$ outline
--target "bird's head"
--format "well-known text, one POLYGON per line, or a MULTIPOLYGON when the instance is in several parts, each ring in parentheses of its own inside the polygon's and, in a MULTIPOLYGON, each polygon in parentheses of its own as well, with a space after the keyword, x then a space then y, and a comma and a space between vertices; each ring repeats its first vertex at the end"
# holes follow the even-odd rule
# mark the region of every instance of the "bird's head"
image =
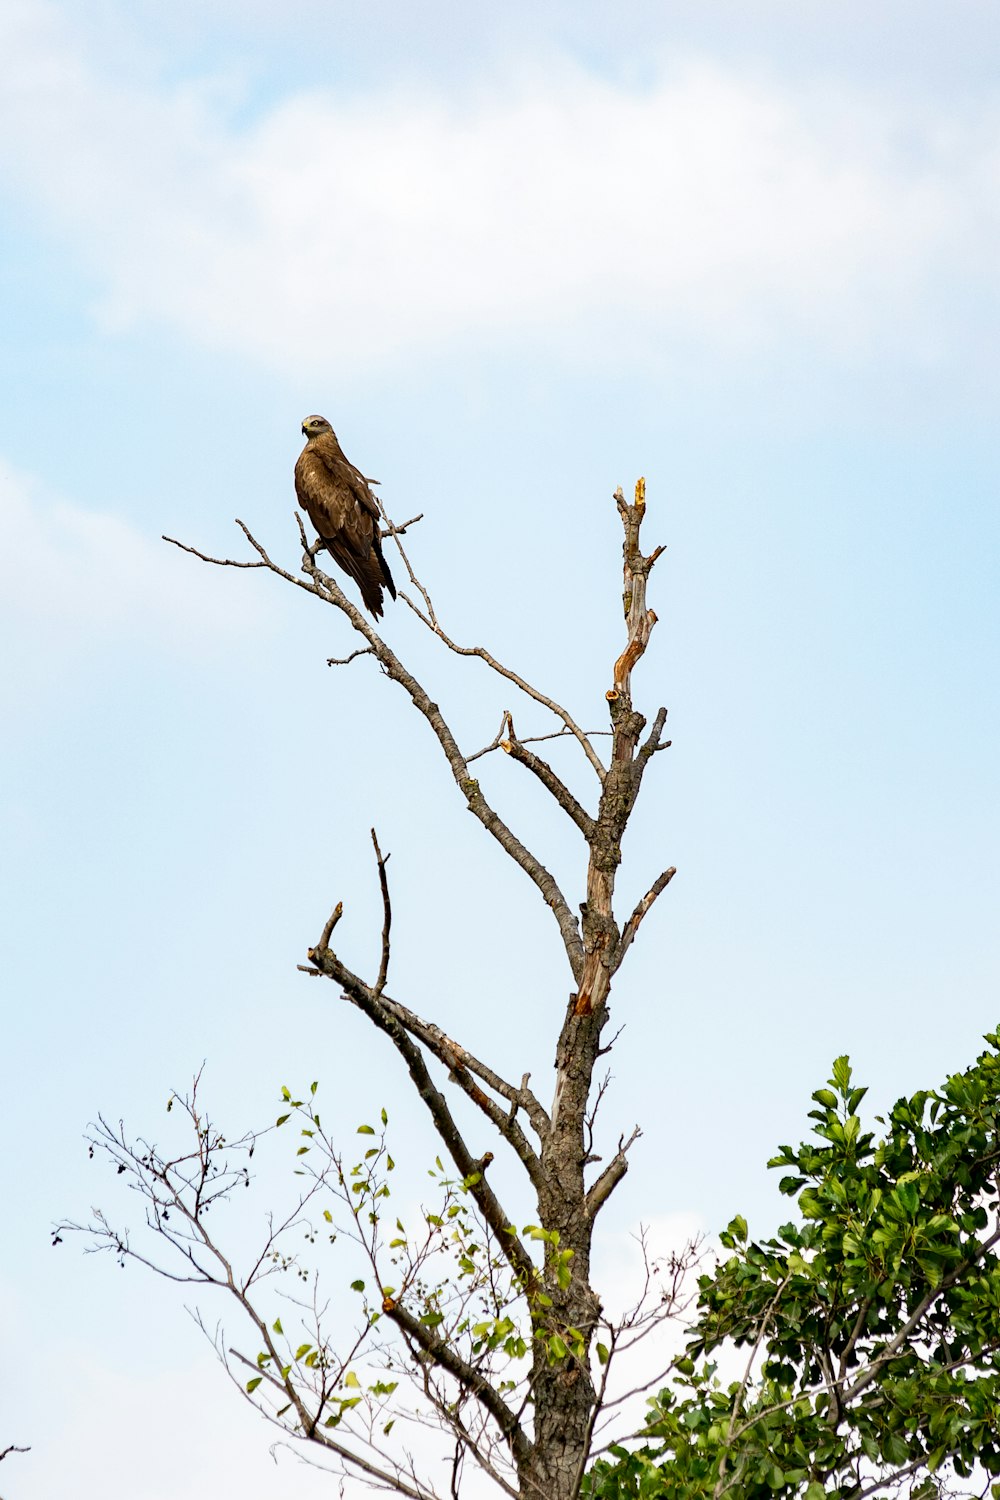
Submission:
POLYGON ((314 438, 326 434, 333 434, 332 425, 323 417, 316 414, 303 419, 301 430, 304 436, 308 439, 314 438))

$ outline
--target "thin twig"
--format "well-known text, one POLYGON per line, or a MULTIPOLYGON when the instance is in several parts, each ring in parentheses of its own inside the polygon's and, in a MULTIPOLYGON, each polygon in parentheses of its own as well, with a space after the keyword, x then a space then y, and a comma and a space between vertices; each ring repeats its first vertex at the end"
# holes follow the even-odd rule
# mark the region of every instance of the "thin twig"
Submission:
POLYGON ((391 906, 386 871, 386 866, 390 855, 382 856, 374 827, 370 831, 377 860, 384 915, 381 950, 381 958, 378 976, 373 992, 376 999, 380 998, 387 979, 390 954, 390 933, 392 917, 391 906))
POLYGON ((612 1075, 609 1070, 600 1081, 593 1103, 586 1113, 584 1120, 585 1141, 584 1146, 587 1160, 593 1163, 601 1159, 592 1155, 594 1142, 594 1129, 600 1105, 610 1084, 612 1075))
POLYGON ((522 1461, 530 1455, 532 1444, 521 1426, 516 1414, 480 1372, 461 1357, 453 1345, 444 1340, 433 1327, 428 1327, 388 1297, 382 1309, 407 1338, 432 1359, 434 1363, 457 1379, 462 1387, 475 1395, 494 1419, 510 1445, 515 1457, 522 1461))
MULTIPOLYGON (((523 745, 551 740, 569 738, 574 737, 569 729, 565 728, 542 735, 527 736, 519 739, 519 743, 523 745)), ((466 757, 467 764, 500 748, 505 722, 504 718, 494 740, 478 751, 466 757)), ((589 739, 597 737, 612 737, 612 731, 601 731, 587 730, 586 734, 589 739)))
MULTIPOLYGON (((420 513, 405 522, 398 525, 387 521, 387 526, 380 528, 380 539, 384 540, 401 535, 405 535, 408 527, 416 524, 424 518, 424 513, 420 513)), ((380 505, 383 515, 385 515, 384 509, 380 505)))
POLYGON ((220 566, 228 566, 240 568, 252 568, 269 567, 272 565, 267 561, 240 561, 229 559, 221 559, 205 554, 193 547, 163 534, 161 539, 196 557, 205 562, 220 566))
POLYGON ((370 646, 363 648, 358 648, 345 658, 340 658, 332 657, 327 659, 327 666, 342 665, 346 665, 357 658, 369 654, 375 654, 370 646))
POLYGON ((413 582, 421 591, 428 603, 427 615, 403 592, 399 596, 432 632, 439 637, 450 650, 459 655, 469 657, 478 657, 500 676, 513 683, 532 700, 549 709, 554 715, 562 720, 566 728, 577 740, 602 783, 607 771, 585 733, 564 707, 548 696, 536 689, 517 673, 503 665, 486 648, 479 646, 465 647, 458 644, 447 635, 431 611, 429 601, 424 590, 414 577, 413 582))
MULTIPOLYGON (((436 628, 436 618, 429 594, 416 576, 409 560, 408 556, 399 539, 400 531, 391 529, 390 534, 396 546, 412 584, 419 590, 425 602, 430 618, 436 628)), ((392 527, 380 497, 375 496, 376 503, 386 523, 392 527)))
MULTIPOLYGON (((433 1500, 433 1492, 422 1485, 412 1488, 402 1478, 398 1466, 393 1474, 381 1469, 362 1456, 355 1453, 325 1432, 318 1431, 313 1423, 306 1422, 303 1429, 309 1437, 377 1482, 379 1488, 390 1489, 408 1496, 413 1500, 433 1500)), ((283 1394, 289 1394, 287 1387, 255 1361, 251 1361, 234 1349, 229 1349, 230 1354, 267 1383, 275 1387, 283 1394)), ((260 1407, 255 1408, 266 1416, 270 1415, 260 1407)), ((293 1397, 293 1401, 298 1411, 300 1403, 293 1397)))
MULTIPOLYGON (((473 754, 466 757, 466 764, 470 764, 474 761, 499 748, 506 725, 507 717, 506 712, 502 716, 500 726, 494 738, 489 744, 473 754)), ((560 731, 561 734, 566 731, 560 731)))

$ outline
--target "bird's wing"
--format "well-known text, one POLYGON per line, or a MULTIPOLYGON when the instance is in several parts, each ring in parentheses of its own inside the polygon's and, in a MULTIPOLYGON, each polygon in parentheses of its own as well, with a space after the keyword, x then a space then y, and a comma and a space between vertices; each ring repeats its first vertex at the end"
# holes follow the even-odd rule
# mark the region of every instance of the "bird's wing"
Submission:
POLYGON ((295 485, 297 497, 321 538, 328 539, 339 534, 343 528, 348 515, 356 509, 352 492, 332 474, 326 464, 317 456, 314 445, 304 449, 295 466, 295 485))
POLYGON ((344 571, 357 582, 366 605, 376 617, 382 614, 382 589, 386 586, 395 598, 395 587, 381 550, 378 512, 362 477, 339 453, 324 448, 322 438, 307 445, 295 466, 295 485, 298 498, 328 550, 344 571))
POLYGON ((317 457, 337 484, 347 489, 358 505, 379 525, 381 520, 379 509, 365 477, 346 457, 333 433, 319 438, 312 444, 317 457))

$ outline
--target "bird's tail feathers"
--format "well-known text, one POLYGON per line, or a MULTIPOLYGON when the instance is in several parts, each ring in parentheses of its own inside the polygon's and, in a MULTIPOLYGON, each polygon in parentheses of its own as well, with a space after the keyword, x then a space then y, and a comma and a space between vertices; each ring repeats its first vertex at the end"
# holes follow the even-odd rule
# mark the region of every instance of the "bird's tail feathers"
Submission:
MULTIPOLYGON (((365 606, 376 619, 383 615, 383 579, 379 576, 380 572, 388 573, 383 560, 381 571, 372 556, 362 559, 340 542, 336 537, 325 541, 327 549, 341 568, 358 584, 365 606)), ((396 593, 389 580, 389 585, 394 599, 396 593)))

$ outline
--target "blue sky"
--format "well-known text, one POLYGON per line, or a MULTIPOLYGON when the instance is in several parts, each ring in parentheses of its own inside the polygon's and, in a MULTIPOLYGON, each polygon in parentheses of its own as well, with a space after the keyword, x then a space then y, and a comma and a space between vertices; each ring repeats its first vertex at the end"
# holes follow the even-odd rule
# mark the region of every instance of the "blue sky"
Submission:
MULTIPOLYGON (((615 1081, 603 1109, 607 1147, 638 1120, 645 1133, 608 1215, 598 1263, 613 1284, 637 1222, 716 1229, 738 1210, 766 1230, 781 1209, 763 1162, 804 1128, 808 1096, 846 1050, 879 1107, 969 1061, 1000 1014, 997 990, 997 455, 1000 115, 994 72, 1000 20, 988 4, 789 4, 527 5, 376 4, 9 0, 0 19, 0 233, 6 398, 0 411, 0 670, 7 1151, 0 1169, 10 1217, 0 1274, 8 1349, 0 1440, 34 1445, 3 1468, 8 1500, 59 1493, 216 1496, 223 1473, 253 1500, 321 1490, 228 1390, 173 1289, 47 1243, 51 1221, 122 1201, 80 1143, 97 1110, 149 1131, 203 1059, 213 1109, 230 1127, 268 1120, 279 1086, 320 1077, 346 1129, 387 1103, 419 1167, 433 1153, 390 1057, 295 967, 339 896, 345 957, 370 964, 380 922, 367 828, 393 853, 396 994, 543 1091, 568 982, 545 910, 464 811, 424 727, 365 660, 335 674, 324 663, 352 648, 342 620, 264 575, 208 570, 160 543, 161 532, 237 556, 236 515, 294 568, 292 471, 303 413, 323 411, 398 517, 425 511, 411 551, 453 636, 485 643, 596 728, 619 639, 620 540, 611 491, 647 475, 650 541, 669 545, 652 579, 659 624, 635 682, 642 707, 669 706, 673 748, 656 762, 625 854, 624 909, 667 862, 679 867, 615 986, 615 1081)), ((423 673, 469 750, 488 742, 509 706, 523 735, 549 726, 483 672, 441 657, 403 606, 385 618, 386 638, 423 673)), ((579 849, 508 761, 484 763, 483 783, 580 900, 579 849)), ((559 766, 583 796, 590 776, 558 745, 559 766)))

